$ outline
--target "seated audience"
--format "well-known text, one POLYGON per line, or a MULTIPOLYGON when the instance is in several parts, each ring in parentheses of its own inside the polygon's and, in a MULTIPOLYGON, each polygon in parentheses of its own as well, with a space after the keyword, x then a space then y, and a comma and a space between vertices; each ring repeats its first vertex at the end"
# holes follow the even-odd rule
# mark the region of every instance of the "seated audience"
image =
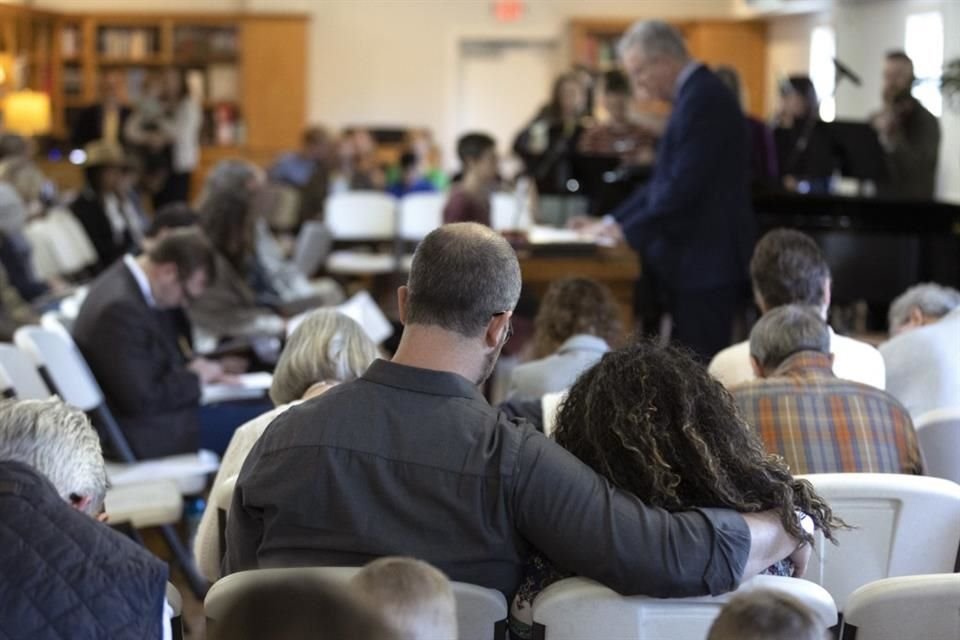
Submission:
POLYGON ((587 278, 566 278, 552 283, 542 301, 535 320, 532 361, 520 365, 512 371, 508 397, 539 398, 547 393, 562 391, 572 385, 581 373, 595 364, 610 348, 619 346, 622 332, 619 308, 612 294, 606 286, 587 278))
POLYGON ((799 601, 784 594, 771 591, 759 590, 736 596, 725 605, 711 627, 707 640, 826 640, 827 636, 812 612, 799 601))
MULTIPOLYGON (((780 305, 799 304, 817 308, 822 318, 827 319, 832 291, 830 269, 821 251, 812 238, 801 232, 787 229, 776 229, 765 234, 756 245, 750 264, 750 272, 755 301, 762 314, 780 305)), ((872 346, 854 339, 838 335, 828 325, 829 351, 834 357, 834 370, 837 377, 863 383, 881 389, 885 386, 884 362, 879 352, 872 346)), ((745 341, 722 350, 710 361, 709 372, 728 388, 755 379, 755 374, 751 367, 749 343, 745 341)))
POLYGON ((85 186, 70 206, 72 211, 84 228, 97 253, 98 261, 93 268, 94 273, 102 272, 127 253, 135 251, 142 238, 142 230, 136 213, 122 194, 125 160, 121 147, 98 141, 86 146, 86 160, 84 164, 85 186))
POLYGON ((334 144, 326 130, 319 126, 311 126, 304 131, 301 138, 301 148, 297 151, 282 154, 268 170, 268 178, 273 182, 296 188, 300 195, 300 221, 322 218, 324 204, 330 188, 330 171, 334 153, 334 144))
POLYGON ((481 585, 513 596, 531 544, 564 568, 602 582, 625 594, 645 594, 664 597, 724 592, 790 554, 803 566, 810 554, 794 524, 790 534, 774 512, 740 514, 731 510, 710 508, 672 513, 648 506, 632 495, 616 488, 530 426, 514 422, 489 405, 477 387, 487 379, 510 332, 511 317, 520 293, 520 267, 513 249, 502 237, 479 224, 454 224, 433 231, 417 246, 407 284, 398 290, 399 315, 405 327, 393 361, 378 360, 360 377, 283 413, 270 425, 248 456, 239 475, 227 524, 224 573, 280 565, 358 566, 383 555, 410 555, 431 563, 454 580, 481 585))
POLYGON ((343 300, 342 290, 332 280, 324 279, 308 282, 296 266, 284 259, 262 216, 263 172, 253 164, 242 160, 226 160, 217 164, 207 177, 199 208, 200 224, 216 250, 217 276, 203 297, 189 308, 191 320, 202 332, 219 337, 234 337, 264 334, 282 335, 285 323, 277 312, 289 304, 300 303, 305 307, 335 304, 343 300))
POLYGON ((0 532, 0 592, 4 604, 0 609, 0 633, 4 638, 31 640, 41 638, 130 638, 158 640, 169 635, 169 608, 165 606, 167 567, 138 544, 99 521, 107 488, 106 471, 97 434, 83 413, 56 400, 0 401, 0 532))
POLYGON ((960 291, 930 283, 913 286, 893 302, 889 314, 891 339, 879 347, 885 362, 887 390, 901 402, 914 419, 926 412, 937 409, 960 408, 960 291))
POLYGON ((457 145, 457 152, 461 163, 462 179, 451 188, 443 213, 443 223, 464 222, 474 222, 490 226, 491 222, 491 196, 498 182, 498 163, 495 140, 486 134, 474 132, 466 134, 459 139, 457 145))
POLYGON ((220 364, 201 358, 188 360, 162 315, 156 311, 188 305, 203 294, 208 282, 215 276, 212 249, 204 237, 195 230, 172 231, 147 253, 137 258, 127 255, 94 281, 75 321, 73 335, 105 395, 108 404, 136 455, 142 459, 196 451, 201 443, 198 410, 202 384, 220 379, 223 374, 220 364))
POLYGON ((585 131, 579 140, 576 150, 583 154, 613 156, 619 156, 625 165, 642 165, 649 164, 653 161, 654 149, 657 136, 655 132, 631 120, 630 108, 632 99, 632 93, 629 80, 621 70, 612 70, 603 74, 603 104, 609 116, 608 121, 595 124, 585 131))
MULTIPOLYGON (((348 317, 332 309, 321 309, 310 313, 288 338, 275 370, 270 392, 275 408, 239 427, 234 434, 222 458, 213 486, 218 486, 239 473, 246 457, 270 423, 278 416, 290 408, 321 394, 338 384, 359 378, 378 355, 377 348, 358 324, 348 317)), ((220 577, 221 552, 215 505, 208 503, 201 520, 195 540, 195 554, 199 570, 213 582, 220 577)))
POLYGON ((32 249, 23 231, 27 221, 27 209, 22 199, 11 185, 0 182, 0 263, 5 271, 9 280, 23 299, 29 302, 36 300, 50 291, 49 285, 40 279, 35 272, 31 257, 32 249))
POLYGON ((388 192, 399 198, 412 193, 432 192, 436 191, 434 184, 422 170, 417 155, 409 150, 401 155, 399 163, 399 174, 398 179, 387 187, 388 192))
POLYGON ((267 577, 247 583, 244 588, 235 590, 221 617, 207 621, 207 637, 212 640, 342 640, 355 638, 359 640, 408 640, 408 638, 391 628, 382 615, 364 601, 337 584, 316 576, 272 578, 267 577))
MULTIPOLYGON (((813 528, 822 529, 828 539, 833 540, 833 531, 840 523, 809 482, 795 479, 780 459, 767 453, 756 434, 741 418, 729 393, 689 354, 673 346, 660 346, 653 342, 642 342, 608 354, 578 379, 562 402, 553 435, 556 442, 619 489, 634 494, 648 505, 676 512, 702 507, 735 509, 744 512, 774 511, 781 525, 793 535, 811 544, 813 528), (807 514, 802 525, 796 512, 807 514)), ((511 630, 521 637, 530 637, 531 607, 536 594, 551 583, 569 575, 544 557, 534 555, 512 609, 511 630)), ((765 573, 789 576, 802 569, 785 560, 766 569, 765 573)))
POLYGON ((367 564, 352 580, 352 589, 383 615, 387 622, 407 640, 456 640, 458 632, 454 594, 450 582, 444 574, 427 563, 413 558, 395 557, 384 557, 367 564))
POLYGON ((921 474, 921 459, 911 417, 892 395, 868 385, 838 378, 833 372, 829 330, 817 308, 787 305, 769 311, 755 325, 750 336, 751 363, 758 379, 735 387, 731 390, 747 423, 754 427, 768 450, 782 456, 794 474, 859 472, 921 474))
POLYGON ((383 190, 386 184, 385 174, 378 164, 376 152, 376 142, 370 132, 365 129, 347 129, 342 132, 337 144, 337 167, 331 180, 330 193, 360 190, 383 190))

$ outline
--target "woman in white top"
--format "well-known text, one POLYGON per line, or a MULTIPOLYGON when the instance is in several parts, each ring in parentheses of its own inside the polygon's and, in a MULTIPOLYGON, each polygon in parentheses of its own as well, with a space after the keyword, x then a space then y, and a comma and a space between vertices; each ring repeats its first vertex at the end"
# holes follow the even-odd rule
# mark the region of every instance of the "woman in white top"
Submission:
POLYGON ((197 98, 191 94, 184 74, 172 68, 166 72, 164 89, 171 126, 171 172, 161 192, 157 196, 157 206, 170 202, 187 202, 192 174, 199 162, 200 144, 200 135, 203 119, 202 109, 197 98))
MULTIPOLYGON (((379 355, 376 346, 356 322, 332 309, 320 309, 308 315, 289 338, 277 365, 269 394, 276 408, 246 423, 236 430, 225 453, 213 484, 211 496, 224 481, 234 480, 250 450, 272 421, 289 408, 319 395, 337 384, 358 378, 379 355)), ((221 550, 219 543, 217 508, 210 499, 201 519, 194 544, 194 551, 199 569, 209 580, 214 581, 220 577, 221 550)))

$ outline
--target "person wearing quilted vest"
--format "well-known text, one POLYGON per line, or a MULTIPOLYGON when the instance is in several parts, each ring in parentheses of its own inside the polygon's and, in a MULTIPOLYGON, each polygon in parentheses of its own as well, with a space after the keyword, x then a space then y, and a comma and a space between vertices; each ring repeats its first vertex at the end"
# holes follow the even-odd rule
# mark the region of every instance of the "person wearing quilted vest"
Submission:
POLYGON ((84 414, 54 398, 47 400, 0 401, 0 620, 0 636, 6 639, 53 640, 155 640, 170 632, 165 613, 166 565, 137 544, 100 522, 107 482, 105 468, 97 434, 84 414))

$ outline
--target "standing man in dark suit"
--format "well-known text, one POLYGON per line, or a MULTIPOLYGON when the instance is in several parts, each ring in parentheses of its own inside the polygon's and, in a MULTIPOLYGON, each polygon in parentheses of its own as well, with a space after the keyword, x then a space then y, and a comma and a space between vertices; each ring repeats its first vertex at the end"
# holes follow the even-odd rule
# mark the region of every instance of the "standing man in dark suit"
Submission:
POLYGON ((643 256, 645 265, 664 290, 673 321, 675 339, 696 351, 705 361, 730 342, 733 317, 746 297, 749 261, 755 236, 755 223, 750 204, 748 130, 736 97, 706 66, 690 58, 681 35, 667 23, 646 20, 631 26, 618 47, 625 67, 633 82, 650 97, 671 102, 673 107, 664 136, 660 140, 655 168, 651 179, 608 217, 594 230, 624 239, 643 256))
POLYGON ((199 447, 200 425, 198 411, 202 383, 214 382, 223 377, 221 365, 201 358, 187 359, 160 312, 181 306, 201 295, 214 275, 214 251, 206 239, 197 229, 173 230, 146 253, 136 258, 128 254, 114 264, 93 283, 75 322, 73 336, 105 394, 107 402, 137 457, 150 458, 196 451, 199 447))
POLYGON ((121 103, 121 88, 122 76, 115 72, 109 72, 102 75, 99 83, 100 101, 81 110, 71 128, 71 146, 76 149, 81 149, 93 141, 102 140, 110 144, 121 144, 125 142, 123 138, 124 125, 131 112, 130 108, 121 103))

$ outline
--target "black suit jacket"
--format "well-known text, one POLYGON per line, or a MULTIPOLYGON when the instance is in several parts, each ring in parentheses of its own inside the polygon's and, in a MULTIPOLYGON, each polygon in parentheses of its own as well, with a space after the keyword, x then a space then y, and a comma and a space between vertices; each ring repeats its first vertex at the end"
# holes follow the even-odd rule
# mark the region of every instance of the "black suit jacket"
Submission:
POLYGON ((107 217, 102 197, 88 187, 83 190, 71 204, 71 210, 84 228, 98 255, 98 261, 94 268, 94 273, 100 273, 114 263, 126 253, 134 250, 136 245, 128 229, 124 231, 122 238, 119 242, 115 239, 112 227, 107 217))
POLYGON ((148 458, 196 451, 199 443, 198 407, 201 389, 198 377, 186 368, 186 361, 161 312, 148 305, 133 276, 123 261, 117 261, 92 284, 74 325, 74 338, 103 390, 109 405, 137 457, 148 458))
POLYGON ((647 265, 674 291, 708 290, 744 283, 748 280, 748 264, 755 238, 755 222, 750 201, 748 135, 747 124, 735 97, 707 67, 701 65, 684 83, 675 99, 667 128, 659 143, 655 168, 650 181, 636 192, 612 214, 622 225, 627 241, 642 254, 647 265))

